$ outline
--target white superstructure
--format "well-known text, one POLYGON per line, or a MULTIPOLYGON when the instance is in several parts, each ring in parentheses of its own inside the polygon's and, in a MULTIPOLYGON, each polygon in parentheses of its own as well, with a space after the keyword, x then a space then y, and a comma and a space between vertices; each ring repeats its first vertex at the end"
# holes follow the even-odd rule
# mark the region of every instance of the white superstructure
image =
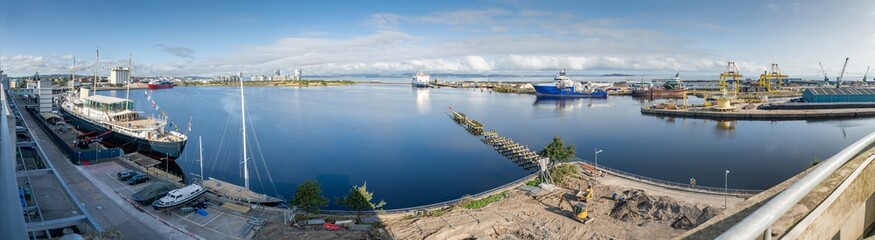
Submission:
POLYGON ((429 87, 430 75, 423 72, 417 72, 412 78, 412 85, 416 87, 429 87))

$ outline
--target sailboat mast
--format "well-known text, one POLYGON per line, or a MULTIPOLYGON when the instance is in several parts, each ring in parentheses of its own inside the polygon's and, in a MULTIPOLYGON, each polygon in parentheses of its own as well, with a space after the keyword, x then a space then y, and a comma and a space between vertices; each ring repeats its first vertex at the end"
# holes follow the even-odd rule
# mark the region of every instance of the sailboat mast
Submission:
POLYGON ((242 129, 243 157, 244 185, 245 189, 249 190, 249 183, 248 162, 247 152, 246 135, 246 123, 245 106, 245 102, 243 90, 243 81, 241 77, 240 82, 241 104, 242 125, 242 129))
POLYGON ((203 155, 202 140, 201 136, 199 136, 199 140, 200 158, 200 173, 201 181, 205 180, 204 179, 203 170, 203 155))

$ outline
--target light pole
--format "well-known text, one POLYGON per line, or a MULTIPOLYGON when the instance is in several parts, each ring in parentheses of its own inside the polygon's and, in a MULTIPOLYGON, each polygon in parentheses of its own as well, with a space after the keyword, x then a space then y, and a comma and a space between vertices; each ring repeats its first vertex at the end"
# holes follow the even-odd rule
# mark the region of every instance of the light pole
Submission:
POLYGON ((603 151, 597 148, 595 148, 595 167, 597 172, 598 170, 598 154, 602 152, 603 151))
POLYGON ((728 187, 728 175, 730 171, 728 170, 726 170, 725 172, 725 176, 724 197, 724 209, 726 209, 728 204, 727 205, 728 187))

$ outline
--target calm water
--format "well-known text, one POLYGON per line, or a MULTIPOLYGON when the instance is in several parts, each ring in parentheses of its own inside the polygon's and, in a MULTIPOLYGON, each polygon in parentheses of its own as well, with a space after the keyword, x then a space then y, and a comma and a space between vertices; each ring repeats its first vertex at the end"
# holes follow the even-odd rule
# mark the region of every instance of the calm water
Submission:
MULTIPOLYGON (((332 199, 344 195, 352 185, 367 184, 377 199, 386 199, 388 208, 407 207, 453 199, 495 187, 529 174, 451 121, 446 114, 449 105, 484 123, 487 127, 538 150, 556 135, 577 146, 579 158, 592 159, 594 147, 605 149, 599 156, 599 164, 651 177, 685 183, 694 176, 699 185, 723 186, 724 169, 729 169, 729 188, 767 189, 804 169, 816 158, 825 159, 875 129, 873 119, 836 121, 747 121, 719 122, 710 120, 661 118, 641 115, 638 108, 644 103, 630 97, 612 97, 605 99, 550 100, 528 95, 490 93, 467 89, 414 89, 404 86, 374 85, 357 85, 340 87, 289 88, 245 88, 249 127, 251 185, 254 190, 289 199, 297 184, 308 179, 319 180, 326 196, 332 199), (268 173, 273 179, 275 188, 268 182, 268 173)), ((197 136, 203 136, 205 175, 242 184, 242 161, 239 89, 231 87, 181 87, 167 90, 148 91, 184 133, 189 117, 193 117, 193 127, 184 155, 176 161, 186 173, 198 172, 197 153, 197 136)), ((140 110, 157 115, 157 111, 151 110, 142 90, 132 90, 131 95, 140 110)), ((109 92, 123 97, 124 91, 109 92)))

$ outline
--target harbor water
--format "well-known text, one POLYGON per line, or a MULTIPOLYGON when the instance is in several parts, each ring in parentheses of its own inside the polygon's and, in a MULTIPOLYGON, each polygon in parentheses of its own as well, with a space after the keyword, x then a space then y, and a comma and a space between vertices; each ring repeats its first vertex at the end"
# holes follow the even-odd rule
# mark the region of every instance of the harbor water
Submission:
MULTIPOLYGON (((487 130, 494 130, 534 150, 540 150, 555 135, 576 146, 578 157, 592 161, 595 147, 604 150, 598 157, 599 164, 644 176, 683 183, 694 177, 698 185, 723 187, 725 170, 730 170, 728 181, 729 188, 762 189, 770 187, 802 171, 818 159, 826 159, 863 136, 875 130, 875 122, 870 119, 823 121, 721 121, 645 116, 640 113, 639 107, 650 102, 625 96, 612 96, 606 99, 551 99, 527 95, 492 93, 475 89, 418 89, 400 85, 359 84, 350 86, 297 88, 293 87, 245 87, 249 139, 251 187, 255 191, 288 199, 293 195, 295 186, 305 180, 317 180, 332 203, 327 209, 342 209, 333 200, 346 194, 353 185, 367 184, 377 200, 385 199, 387 209, 416 206, 450 200, 496 187, 529 174, 453 122, 447 115, 450 106, 483 123, 487 130)), ((240 101, 239 87, 179 87, 171 89, 148 91, 160 109, 154 110, 142 90, 130 90, 138 110, 157 117, 164 111, 176 127, 190 138, 183 155, 175 161, 187 175, 198 172, 197 137, 203 136, 205 175, 242 185, 242 165, 240 101), (189 118, 193 129, 188 133, 189 118)), ((109 91, 100 93, 125 97, 125 91, 109 91)))

